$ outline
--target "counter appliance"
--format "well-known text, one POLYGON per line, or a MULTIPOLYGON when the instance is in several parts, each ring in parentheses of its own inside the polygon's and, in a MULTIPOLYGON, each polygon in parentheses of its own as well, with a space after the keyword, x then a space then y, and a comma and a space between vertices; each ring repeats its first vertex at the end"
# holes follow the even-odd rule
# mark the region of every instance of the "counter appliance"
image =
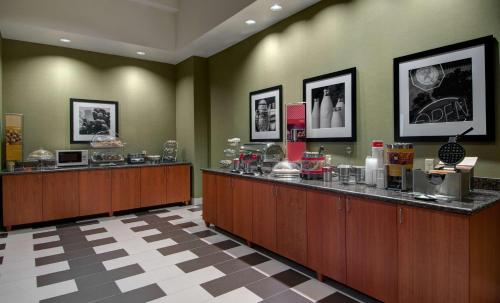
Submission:
POLYGON ((273 143, 245 143, 240 148, 240 166, 245 174, 251 174, 260 173, 267 174, 271 173, 273 167, 278 163, 283 160, 284 154, 282 149, 280 145, 273 143))
POLYGON ((57 168, 58 167, 81 166, 87 166, 89 163, 89 150, 56 150, 56 154, 55 159, 57 168))

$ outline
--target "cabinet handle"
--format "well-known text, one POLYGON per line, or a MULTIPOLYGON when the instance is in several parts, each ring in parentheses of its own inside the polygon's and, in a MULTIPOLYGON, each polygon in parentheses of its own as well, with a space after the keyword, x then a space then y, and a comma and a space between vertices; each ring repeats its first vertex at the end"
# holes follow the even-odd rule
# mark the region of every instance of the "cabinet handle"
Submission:
POLYGON ((338 202, 338 208, 337 206, 338 211, 342 211, 343 209, 342 201, 342 197, 339 196, 338 200, 337 204, 338 202))
POLYGON ((347 196, 346 201, 347 214, 348 213, 349 213, 351 209, 350 200, 347 196))
POLYGON ((403 224, 403 209, 401 206, 399 209, 399 224, 403 224))
POLYGON ((277 190, 276 186, 273 186, 273 193, 274 197, 277 197, 277 190))

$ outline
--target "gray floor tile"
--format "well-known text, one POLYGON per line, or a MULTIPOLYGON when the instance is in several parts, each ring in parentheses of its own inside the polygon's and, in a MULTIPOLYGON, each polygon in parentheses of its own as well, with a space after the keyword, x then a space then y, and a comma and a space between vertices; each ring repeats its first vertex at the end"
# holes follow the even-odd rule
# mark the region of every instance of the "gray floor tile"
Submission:
POLYGON ((77 259, 69 260, 68 263, 71 268, 76 268, 82 266, 86 266, 90 264, 103 262, 105 261, 114 259, 126 256, 128 256, 128 253, 123 249, 119 249, 117 250, 116 250, 99 254, 91 255, 77 259))
POLYGON ((193 235, 195 235, 200 238, 204 238, 216 235, 216 233, 212 231, 207 229, 208 230, 205 230, 193 233, 193 235))
POLYGON ((156 284, 153 284, 143 287, 127 292, 95 302, 98 303, 139 303, 151 301, 162 297, 166 296, 165 292, 156 284))
POLYGON ((233 258, 227 254, 222 252, 217 253, 213 254, 180 263, 175 265, 182 270, 187 273, 204 268, 210 266, 227 261, 233 258))
POLYGON ((213 296, 216 297, 241 287, 243 287, 254 282, 265 278, 265 276, 253 269, 249 268, 229 275, 201 284, 201 286, 213 296))
POLYGON ((95 287, 128 277, 129 277, 145 272, 138 264, 133 264, 108 271, 100 272, 95 274, 82 277, 75 279, 76 284, 79 290, 82 290, 95 287))
POLYGON ((246 286, 245 287, 263 299, 268 298, 285 291, 290 288, 277 280, 270 277, 268 277, 246 286))
POLYGON ((43 300, 40 301, 40 303, 83 303, 90 302, 107 298, 113 296, 121 294, 119 289, 114 282, 106 284, 97 287, 75 292, 43 300))
POLYGON ((37 282, 37 287, 40 287, 61 282, 77 278, 78 277, 85 276, 105 271, 106 270, 103 264, 99 263, 89 264, 89 265, 76 268, 48 274, 39 276, 36 278, 37 282))
POLYGON ((174 245, 161 248, 158 249, 159 252, 165 256, 168 255, 188 250, 192 250, 196 248, 204 247, 208 246, 208 244, 200 240, 193 240, 195 241, 186 242, 179 244, 174 245))
POLYGON ((225 274, 230 274, 241 270, 250 267, 248 264, 238 259, 233 259, 225 262, 214 265, 215 269, 216 268, 225 274))
POLYGON ((212 245, 208 245, 208 243, 206 246, 202 246, 197 248, 192 249, 191 252, 192 252, 198 256, 200 257, 211 254, 221 251, 221 249, 212 245))
POLYGON ((91 241, 81 242, 65 245, 64 246, 64 251, 67 252, 84 249, 86 248, 95 247, 108 244, 114 243, 117 241, 112 237, 106 237, 108 238, 104 238, 91 241))
POLYGON ((281 293, 277 295, 261 301, 261 303, 309 303, 313 302, 300 295, 290 290, 281 293))
POLYGON ((84 249, 68 252, 63 253, 49 256, 41 257, 35 259, 35 264, 36 266, 40 266, 59 262, 64 261, 66 261, 83 257, 95 254, 95 251, 91 248, 87 248, 85 249, 84 249))

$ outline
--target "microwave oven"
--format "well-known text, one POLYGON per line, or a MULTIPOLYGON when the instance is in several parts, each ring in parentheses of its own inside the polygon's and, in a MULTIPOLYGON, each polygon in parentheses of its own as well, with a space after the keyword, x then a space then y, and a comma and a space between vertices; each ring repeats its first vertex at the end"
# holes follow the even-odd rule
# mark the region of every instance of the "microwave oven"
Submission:
POLYGON ((87 166, 89 162, 88 154, 89 154, 88 150, 56 150, 56 167, 81 166, 87 166))

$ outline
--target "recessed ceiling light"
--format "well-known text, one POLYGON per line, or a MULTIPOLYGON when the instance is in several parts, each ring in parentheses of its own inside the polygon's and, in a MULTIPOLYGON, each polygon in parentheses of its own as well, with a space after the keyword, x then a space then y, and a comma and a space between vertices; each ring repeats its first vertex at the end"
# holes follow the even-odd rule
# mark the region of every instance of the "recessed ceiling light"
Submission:
POLYGON ((270 9, 272 11, 280 11, 282 10, 282 6, 278 4, 275 4, 271 6, 270 9))
POLYGON ((247 20, 244 22, 248 25, 251 25, 256 24, 256 21, 251 19, 247 20))
POLYGON ((147 54, 143 51, 137 51, 137 55, 143 56, 147 54))
POLYGON ((64 43, 69 43, 72 41, 70 39, 64 38, 60 38, 59 40, 64 43))

